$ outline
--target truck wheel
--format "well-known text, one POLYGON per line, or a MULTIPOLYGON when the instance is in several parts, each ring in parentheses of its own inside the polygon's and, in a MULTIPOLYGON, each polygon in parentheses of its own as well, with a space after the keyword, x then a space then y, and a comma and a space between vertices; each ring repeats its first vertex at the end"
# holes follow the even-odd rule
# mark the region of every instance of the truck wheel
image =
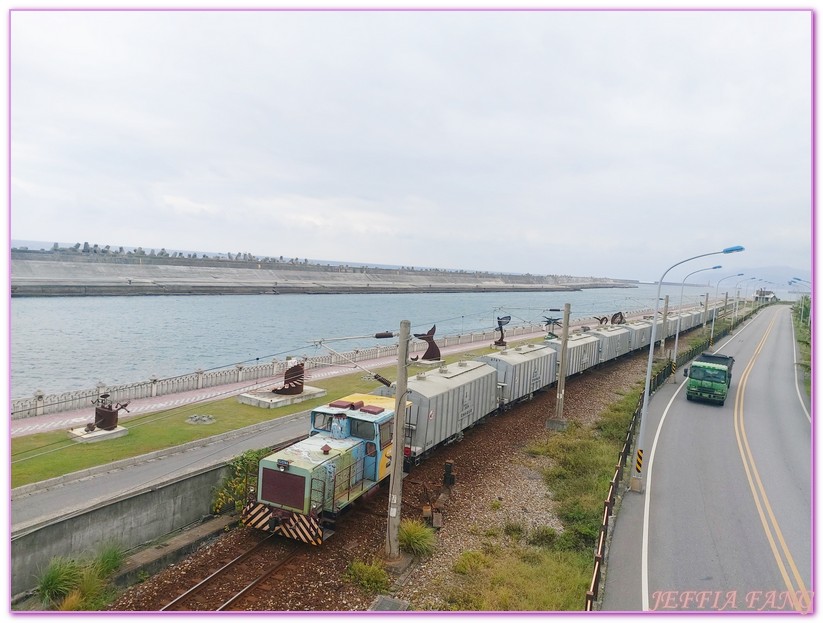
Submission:
POLYGON ((724 400, 720 402, 720 405, 721 407, 724 406, 725 402, 725 400, 724 400))
POLYGON ((692 401, 692 397, 687 394, 686 397, 688 401, 692 401))

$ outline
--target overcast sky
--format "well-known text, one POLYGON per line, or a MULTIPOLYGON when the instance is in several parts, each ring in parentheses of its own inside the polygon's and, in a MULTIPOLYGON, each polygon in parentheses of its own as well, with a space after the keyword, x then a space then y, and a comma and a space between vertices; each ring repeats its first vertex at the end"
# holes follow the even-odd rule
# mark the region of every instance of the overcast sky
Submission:
POLYGON ((11 17, 11 239, 237 253, 412 266, 655 280, 667 266, 691 256, 743 244, 746 253, 696 261, 690 269, 722 263, 729 273, 745 266, 786 266, 802 271, 811 270, 812 18, 810 11, 360 11, 338 12, 262 11, 13 11, 11 17))

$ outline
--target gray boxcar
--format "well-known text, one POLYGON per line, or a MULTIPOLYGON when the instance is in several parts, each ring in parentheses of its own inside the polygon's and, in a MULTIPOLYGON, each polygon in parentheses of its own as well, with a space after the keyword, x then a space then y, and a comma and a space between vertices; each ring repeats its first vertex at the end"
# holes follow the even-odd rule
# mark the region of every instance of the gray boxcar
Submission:
POLYGON ((594 328, 587 334, 595 336, 600 341, 599 348, 599 362, 605 362, 627 353, 630 349, 630 334, 628 330, 618 325, 594 328))
POLYGON ((651 330, 652 326, 650 322, 646 321, 634 321, 620 326, 627 329, 630 334, 629 345, 630 343, 630 350, 637 350, 649 345, 651 337, 651 330))
MULTIPOLYGON (((568 339, 568 361, 567 376, 573 375, 599 363, 599 339, 587 333, 571 334, 568 339)), ((555 350, 560 353, 562 345, 561 339, 546 340, 546 344, 555 350)))
MULTIPOLYGON (((497 369, 478 361, 462 361, 412 376, 408 380, 408 400, 412 403, 407 416, 404 443, 409 461, 416 463, 430 450, 442 443, 459 437, 463 430, 472 426, 479 420, 497 409, 497 369)), ((373 393, 386 396, 395 395, 395 388, 380 387, 373 393)))
POLYGON ((503 405, 507 405, 523 398, 530 397, 534 392, 555 382, 557 373, 557 351, 545 345, 528 344, 479 357, 477 359, 497 369, 498 381, 501 391, 500 399, 503 405))

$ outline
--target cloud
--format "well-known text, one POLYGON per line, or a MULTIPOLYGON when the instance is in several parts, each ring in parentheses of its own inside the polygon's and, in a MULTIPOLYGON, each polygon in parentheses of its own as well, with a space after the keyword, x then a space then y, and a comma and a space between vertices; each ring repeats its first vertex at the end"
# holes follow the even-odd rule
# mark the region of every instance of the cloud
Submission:
POLYGON ((54 239, 62 234, 115 245, 219 250, 242 249, 264 255, 522 272, 656 277, 658 266, 712 247, 753 241, 747 253, 808 263, 812 240, 806 227, 811 211, 811 14, 803 11, 444 11, 238 11, 14 11, 11 20, 12 236, 25 239, 54 239))

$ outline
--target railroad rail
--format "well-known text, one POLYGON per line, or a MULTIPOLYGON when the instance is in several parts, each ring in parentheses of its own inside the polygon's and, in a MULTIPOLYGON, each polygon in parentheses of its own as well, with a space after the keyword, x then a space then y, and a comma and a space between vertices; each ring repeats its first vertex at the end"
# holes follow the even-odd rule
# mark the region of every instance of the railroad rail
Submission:
POLYGON ((290 560, 302 549, 300 545, 276 539, 276 535, 267 535, 266 537, 220 567, 188 590, 165 605, 159 611, 215 611, 225 609, 238 602, 239 598, 290 560), (271 547, 274 542, 280 547, 271 547), (273 555, 276 560, 271 562, 273 555))

